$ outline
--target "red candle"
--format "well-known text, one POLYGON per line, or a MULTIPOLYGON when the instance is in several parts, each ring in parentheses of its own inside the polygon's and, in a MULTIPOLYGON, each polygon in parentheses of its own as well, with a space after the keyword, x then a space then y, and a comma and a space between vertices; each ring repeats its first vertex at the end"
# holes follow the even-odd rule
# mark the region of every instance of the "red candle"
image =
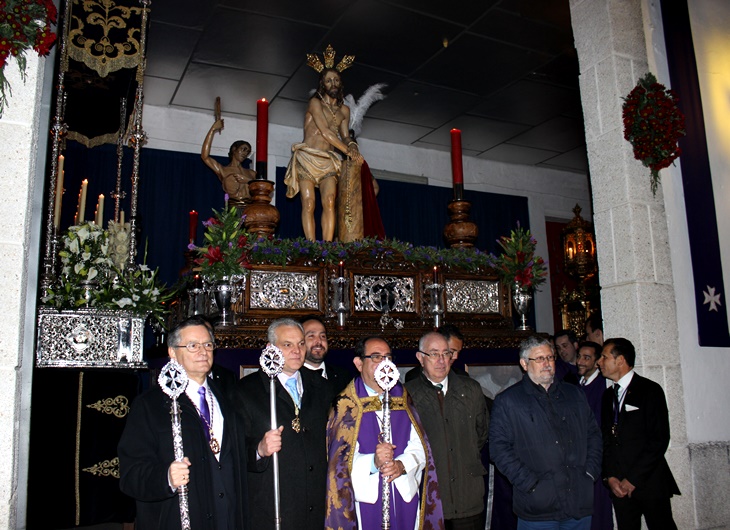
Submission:
POLYGON ((340 261, 339 264, 338 273, 339 277, 344 277, 344 265, 343 261, 340 261))
POLYGON ((256 145, 256 162, 267 162, 268 138, 268 101, 264 98, 257 101, 257 122, 256 145))
POLYGON ((194 243, 196 238, 197 225, 198 221, 198 213, 194 210, 189 212, 189 239, 190 243, 194 243))
POLYGON ((435 266, 433 268, 433 279, 432 283, 435 284, 439 283, 438 282, 438 268, 439 267, 435 266))
POLYGON ((451 129, 451 152, 452 172, 453 184, 463 184, 462 152, 461 137, 461 131, 457 129, 451 129))

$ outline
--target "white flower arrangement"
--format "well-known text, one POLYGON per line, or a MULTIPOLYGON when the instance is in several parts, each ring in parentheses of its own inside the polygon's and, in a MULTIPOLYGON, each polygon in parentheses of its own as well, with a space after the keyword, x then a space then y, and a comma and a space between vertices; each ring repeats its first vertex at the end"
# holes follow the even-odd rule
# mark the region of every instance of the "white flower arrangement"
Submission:
POLYGON ((127 269, 129 252, 129 225, 110 222, 108 232, 92 222, 70 227, 62 239, 63 248, 58 254, 61 260, 61 273, 54 287, 42 301, 59 309, 72 309, 86 305, 101 309, 126 309, 142 314, 150 314, 161 323, 165 308, 164 304, 172 295, 157 280, 157 270, 153 271, 144 263, 131 270, 127 269))

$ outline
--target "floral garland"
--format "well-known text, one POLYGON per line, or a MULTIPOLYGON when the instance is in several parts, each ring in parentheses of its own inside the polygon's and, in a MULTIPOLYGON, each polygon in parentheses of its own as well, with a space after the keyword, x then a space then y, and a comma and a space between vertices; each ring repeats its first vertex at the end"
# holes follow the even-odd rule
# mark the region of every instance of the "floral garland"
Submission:
POLYGON ((535 254, 536 245, 537 241, 528 230, 523 229, 518 223, 517 229, 511 231, 510 237, 503 236, 496 241, 502 248, 504 252, 497 258, 497 271, 504 282, 510 285, 518 284, 523 288, 537 287, 546 281, 547 271, 545 261, 535 254))
POLYGON ((4 68, 9 57, 15 57, 21 73, 21 78, 25 81, 26 61, 25 52, 32 47, 40 56, 48 55, 56 40, 56 35, 50 28, 51 24, 55 24, 57 20, 57 10, 52 0, 0 0, 0 117, 7 102, 6 92, 11 93, 10 86, 4 74, 4 68))
POLYGON ((685 135, 685 117, 677 106, 679 100, 674 92, 658 82, 653 74, 647 73, 624 99, 623 109, 624 138, 632 144, 635 158, 651 170, 651 191, 656 194, 660 170, 669 166, 681 153, 681 149, 677 144, 678 140, 685 135))

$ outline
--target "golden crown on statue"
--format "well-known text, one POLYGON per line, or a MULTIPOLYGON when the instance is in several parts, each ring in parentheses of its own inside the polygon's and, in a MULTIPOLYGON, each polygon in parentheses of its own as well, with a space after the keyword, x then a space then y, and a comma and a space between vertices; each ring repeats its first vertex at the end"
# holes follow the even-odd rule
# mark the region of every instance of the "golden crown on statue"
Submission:
POLYGON ((307 54, 307 65, 319 73, 320 73, 326 68, 331 69, 334 67, 339 73, 350 67, 354 64, 355 55, 345 55, 335 67, 335 51, 329 43, 324 53, 324 65, 316 54, 307 54))

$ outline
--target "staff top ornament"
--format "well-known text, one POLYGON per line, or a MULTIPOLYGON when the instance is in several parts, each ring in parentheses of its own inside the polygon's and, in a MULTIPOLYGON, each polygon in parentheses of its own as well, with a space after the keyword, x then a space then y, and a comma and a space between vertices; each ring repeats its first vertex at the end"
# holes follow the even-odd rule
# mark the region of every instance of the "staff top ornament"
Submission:
POLYGON ((171 359, 162 369, 158 377, 158 382, 161 389, 166 395, 173 399, 177 399, 185 390, 189 380, 187 373, 182 366, 176 361, 171 359))
POLYGON ((259 361, 261 367, 265 374, 271 378, 275 377, 282 372, 284 364, 284 356, 281 350, 276 346, 269 344, 262 351, 259 361))
POLYGON ((400 374, 395 364, 391 361, 386 359, 380 362, 374 373, 375 380, 383 391, 390 391, 395 386, 399 379, 400 374))
POLYGON ((338 64, 334 67, 335 55, 335 51, 329 43, 323 55, 324 59, 324 65, 316 54, 307 54, 307 65, 319 73, 320 73, 326 68, 331 69, 333 68, 339 72, 342 72, 353 65, 355 57, 354 55, 344 55, 338 64))

